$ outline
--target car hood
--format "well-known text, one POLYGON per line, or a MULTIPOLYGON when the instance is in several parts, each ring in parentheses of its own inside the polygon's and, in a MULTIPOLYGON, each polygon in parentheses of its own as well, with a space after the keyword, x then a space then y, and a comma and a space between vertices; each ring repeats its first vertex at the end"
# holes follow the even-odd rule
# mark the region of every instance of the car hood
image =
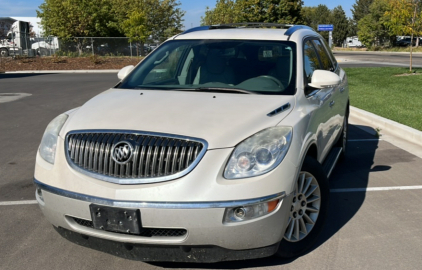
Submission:
POLYGON ((60 133, 61 137, 65 136, 67 132, 76 130, 99 129, 126 130, 134 130, 173 134, 199 138, 208 141, 208 149, 233 147, 243 140, 263 129, 277 125, 291 110, 294 106, 295 102, 294 96, 253 95, 233 93, 221 93, 173 91, 132 90, 111 89, 94 97, 72 113, 60 133), (284 111, 271 117, 266 115, 287 103, 290 103, 290 107, 284 111))

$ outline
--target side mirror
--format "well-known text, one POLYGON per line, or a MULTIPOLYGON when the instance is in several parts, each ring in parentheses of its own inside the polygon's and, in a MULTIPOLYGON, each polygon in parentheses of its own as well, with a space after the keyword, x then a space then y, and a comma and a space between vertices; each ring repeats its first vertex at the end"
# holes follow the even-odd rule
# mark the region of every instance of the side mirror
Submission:
POLYGON ((134 66, 132 65, 128 65, 130 66, 127 66, 123 68, 119 71, 117 75, 118 79, 123 80, 134 68, 134 66))
POLYGON ((341 79, 338 75, 333 72, 324 70, 315 70, 312 76, 311 82, 307 85, 316 88, 320 89, 323 88, 327 88, 334 87, 340 84, 341 83, 341 79))

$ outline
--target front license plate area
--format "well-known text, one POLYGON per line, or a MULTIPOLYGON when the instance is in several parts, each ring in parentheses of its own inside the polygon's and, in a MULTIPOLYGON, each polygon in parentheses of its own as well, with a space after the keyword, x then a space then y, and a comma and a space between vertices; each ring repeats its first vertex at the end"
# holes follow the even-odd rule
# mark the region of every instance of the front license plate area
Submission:
POLYGON ((141 224, 140 212, 139 210, 110 207, 106 206, 91 204, 90 206, 90 210, 94 228, 107 231, 122 233, 135 234, 140 234, 141 224))

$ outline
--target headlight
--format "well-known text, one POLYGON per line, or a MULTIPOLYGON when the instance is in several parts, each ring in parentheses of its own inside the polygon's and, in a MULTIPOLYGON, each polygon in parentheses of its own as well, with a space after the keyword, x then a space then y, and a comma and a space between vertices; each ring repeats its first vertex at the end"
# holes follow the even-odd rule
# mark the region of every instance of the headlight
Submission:
POLYGON ((69 116, 65 114, 61 114, 51 121, 47 127, 45 131, 39 148, 39 152, 42 158, 48 162, 52 164, 54 164, 55 155, 57 143, 58 135, 61 129, 66 121, 68 117, 69 116))
POLYGON ((225 179, 236 179, 256 176, 264 174, 272 170, 279 165, 285 156, 289 148, 292 137, 292 127, 273 127, 261 131, 239 144, 235 149, 230 158, 225 170, 224 175, 225 179))

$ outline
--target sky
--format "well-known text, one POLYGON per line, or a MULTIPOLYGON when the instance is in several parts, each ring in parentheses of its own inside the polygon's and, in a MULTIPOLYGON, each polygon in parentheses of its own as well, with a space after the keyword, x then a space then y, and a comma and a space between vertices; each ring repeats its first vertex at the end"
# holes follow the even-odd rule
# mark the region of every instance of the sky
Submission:
MULTIPOLYGON (((0 0, 0 17, 36 17, 36 11, 39 5, 45 1, 42 0, 0 0)), ((184 24, 186 29, 197 26, 199 26, 201 16, 204 16, 204 13, 207 6, 211 8, 215 7, 216 0, 180 0, 182 9, 186 11, 184 18, 184 24)), ((320 4, 324 4, 331 9, 341 4, 348 17, 352 17, 351 10, 352 6, 357 0, 304 0, 304 6, 316 6, 320 4)))

